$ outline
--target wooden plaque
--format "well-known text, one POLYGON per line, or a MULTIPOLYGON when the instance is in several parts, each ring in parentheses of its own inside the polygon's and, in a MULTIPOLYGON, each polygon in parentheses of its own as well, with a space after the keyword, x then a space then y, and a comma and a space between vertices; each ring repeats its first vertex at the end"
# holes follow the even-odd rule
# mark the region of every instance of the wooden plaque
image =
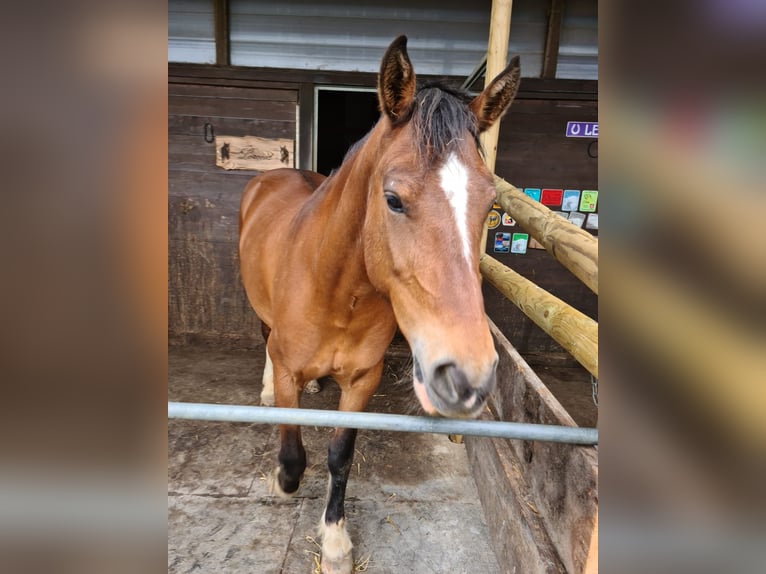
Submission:
POLYGON ((216 156, 216 165, 227 170, 239 169, 265 171, 282 167, 294 167, 294 140, 286 139, 268 139, 252 136, 237 137, 233 136, 215 136, 216 156))

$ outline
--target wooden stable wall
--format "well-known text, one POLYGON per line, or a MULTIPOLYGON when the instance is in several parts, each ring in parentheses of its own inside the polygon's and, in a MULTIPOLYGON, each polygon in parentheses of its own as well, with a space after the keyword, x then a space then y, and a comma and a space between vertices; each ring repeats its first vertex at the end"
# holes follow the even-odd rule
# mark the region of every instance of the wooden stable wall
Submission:
MULTIPOLYGON (((342 74, 252 70, 172 64, 169 71, 169 335, 172 342, 208 341, 248 346, 260 340, 260 328, 241 288, 237 257, 238 205, 243 186, 256 171, 227 171, 215 165, 215 144, 205 141, 205 124, 213 126, 215 136, 256 136, 264 138, 301 139, 296 145, 304 152, 311 135, 310 124, 313 114, 313 83, 374 86, 375 78, 373 74, 342 74)), ((503 123, 498 146, 497 174, 518 187, 540 187, 597 189, 597 161, 587 156, 587 140, 573 140, 563 137, 567 120, 597 121, 595 82, 555 82, 523 78, 520 93, 503 123)), ((493 253, 490 242, 488 253, 591 317, 596 318, 596 297, 545 251, 529 249, 526 255, 493 253)), ((561 348, 488 284, 484 286, 488 313, 523 355, 554 354, 561 348)), ((301 154, 300 165, 309 166, 307 153, 301 154)))
MULTIPOLYGON (((521 189, 526 187, 586 190, 598 190, 598 160, 589 156, 589 146, 592 155, 597 155, 597 144, 591 145, 593 139, 564 137, 567 121, 598 121, 598 108, 594 82, 579 82, 580 92, 568 94, 568 99, 548 99, 544 92, 520 93, 503 121, 499 137, 496 174, 521 189)), ((518 227, 505 227, 501 225, 488 233, 487 251, 490 255, 590 317, 597 320, 597 296, 592 292, 543 249, 528 248, 526 254, 493 253, 494 232, 525 232, 518 227)), ((512 303, 486 283, 484 289, 487 312, 516 348, 529 359, 530 355, 543 354, 550 358, 552 354, 561 353, 562 359, 566 360, 562 348, 531 321, 512 303)), ((534 82, 523 78, 520 90, 534 82)))
POLYGON ((205 341, 247 343, 260 340, 260 328, 241 287, 237 249, 239 199, 246 182, 258 172, 244 170, 228 171, 216 166, 215 144, 205 140, 206 124, 211 125, 215 136, 234 136, 257 135, 261 137, 295 139, 296 128, 297 89, 186 84, 171 76, 168 97, 169 199, 169 334, 172 341, 205 341))

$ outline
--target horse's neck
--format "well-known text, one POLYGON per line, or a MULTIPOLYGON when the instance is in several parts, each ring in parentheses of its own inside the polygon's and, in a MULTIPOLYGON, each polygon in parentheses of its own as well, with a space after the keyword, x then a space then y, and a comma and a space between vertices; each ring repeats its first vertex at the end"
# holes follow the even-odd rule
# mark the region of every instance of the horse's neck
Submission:
POLYGON ((365 268, 362 235, 367 207, 368 185, 374 169, 374 163, 366 160, 366 147, 379 145, 374 131, 364 143, 325 183, 326 188, 322 194, 315 211, 321 226, 317 231, 320 235, 315 238, 318 248, 314 253, 315 267, 324 279, 334 283, 336 289, 344 287, 364 288, 369 282, 365 268))

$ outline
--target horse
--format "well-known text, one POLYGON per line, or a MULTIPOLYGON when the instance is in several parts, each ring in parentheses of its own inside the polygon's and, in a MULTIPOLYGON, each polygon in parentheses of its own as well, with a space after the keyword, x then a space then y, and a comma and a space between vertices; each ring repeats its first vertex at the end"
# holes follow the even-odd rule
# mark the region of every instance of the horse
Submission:
MULTIPOLYGON (((327 177, 305 170, 282 168, 261 173, 247 183, 241 199, 239 249, 241 278, 249 300, 262 325, 267 352, 261 403, 297 408, 306 383, 329 374, 340 387, 339 411, 363 411, 380 382, 385 352, 399 328, 413 352, 413 391, 426 414, 453 417, 478 417, 495 385, 496 353, 484 309, 478 261, 483 224, 496 196, 492 175, 484 164, 478 136, 501 118, 517 93, 520 75, 518 56, 476 97, 435 84, 417 89, 415 74, 407 52, 407 38, 401 35, 390 44, 382 59, 376 86, 381 116, 369 133, 349 150, 340 167, 327 177)), ((320 524, 322 573, 350 574, 353 569, 352 544, 345 525, 344 500, 357 429, 337 428, 328 447, 329 490, 325 509, 320 524)), ((307 463, 299 426, 281 425, 278 465, 271 477, 274 493, 287 496, 296 492, 307 463)))

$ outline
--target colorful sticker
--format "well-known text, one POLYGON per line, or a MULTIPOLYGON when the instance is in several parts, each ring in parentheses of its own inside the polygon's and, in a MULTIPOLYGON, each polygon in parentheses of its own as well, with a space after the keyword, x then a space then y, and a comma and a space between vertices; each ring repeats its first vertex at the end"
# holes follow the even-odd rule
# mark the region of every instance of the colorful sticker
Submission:
POLYGON ((525 254, 527 250, 529 235, 525 233, 514 233, 512 237, 511 246, 510 250, 512 253, 525 254))
POLYGON ((585 225, 585 229, 598 230, 598 221, 599 213, 589 213, 585 225))
POLYGON ((507 213, 503 213, 502 218, 502 225, 505 226, 514 226, 516 225, 516 221, 508 214, 507 213))
POLYGON ((568 121, 566 128, 566 137, 575 137, 598 138, 598 122, 590 122, 568 121))
POLYGON ((537 188, 525 188, 524 191, 525 194, 530 197, 536 201, 540 201, 541 195, 541 189, 537 188))
POLYGON ((543 189, 541 194, 541 198, 540 200, 543 205, 550 206, 558 206, 562 204, 563 189, 543 189))
POLYGON ((498 209, 496 210, 502 209, 502 206, 495 202, 496 203, 493 203, 492 209, 498 209))
POLYGON ((587 212, 592 212, 596 211, 597 204, 598 198, 598 191, 594 190, 582 190, 582 197, 580 203, 580 211, 587 212))
POLYGON ((499 232, 495 234, 494 248, 494 252, 503 253, 508 253, 510 250, 510 246, 511 238, 509 233, 499 232))
POLYGON ((500 225, 501 218, 500 213, 494 210, 491 210, 488 215, 487 220, 487 227, 490 229, 494 229, 500 225))
POLYGON ((564 190, 563 195, 561 211, 568 212, 577 211, 579 206, 581 190, 564 190))
POLYGON ((586 215, 582 213, 576 212, 571 212, 569 215, 569 221, 578 227, 582 227, 586 217, 586 215))

